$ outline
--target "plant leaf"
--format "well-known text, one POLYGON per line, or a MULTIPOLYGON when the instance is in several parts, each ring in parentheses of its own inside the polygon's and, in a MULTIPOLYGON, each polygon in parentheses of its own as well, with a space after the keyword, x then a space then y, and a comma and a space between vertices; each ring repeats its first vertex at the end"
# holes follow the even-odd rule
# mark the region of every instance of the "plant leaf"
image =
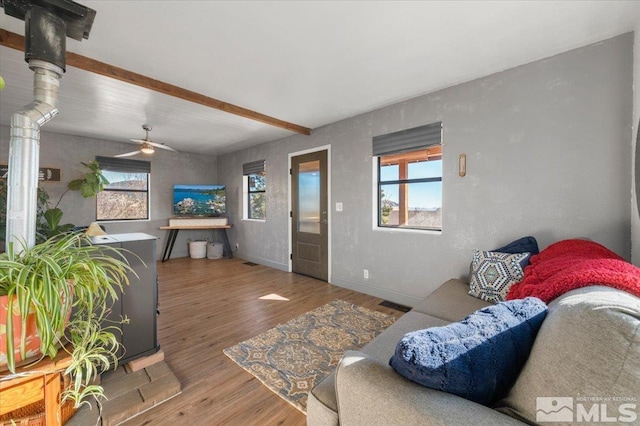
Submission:
POLYGON ((57 208, 52 209, 48 209, 44 214, 44 218, 50 230, 54 230, 58 228, 59 223, 63 215, 62 209, 57 208))
POLYGON ((83 183, 83 179, 77 179, 70 181, 68 184, 68 188, 72 190, 80 190, 81 187, 83 183))

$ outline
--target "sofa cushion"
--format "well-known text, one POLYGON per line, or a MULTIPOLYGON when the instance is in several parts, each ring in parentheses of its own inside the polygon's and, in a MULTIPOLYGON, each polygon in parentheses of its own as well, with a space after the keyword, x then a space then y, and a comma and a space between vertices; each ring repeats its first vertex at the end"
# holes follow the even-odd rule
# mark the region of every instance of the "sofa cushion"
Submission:
MULTIPOLYGON (((619 405, 640 396, 640 299, 628 293, 603 286, 592 286, 571 291, 549 303, 549 312, 539 332, 530 356, 519 377, 506 398, 497 405, 501 411, 535 423, 537 415, 537 397, 556 397, 573 398, 574 404, 583 404, 583 408, 590 409, 593 403, 588 401, 581 401, 581 397, 605 398, 608 416, 619 416, 619 405)), ((578 416, 576 408, 573 416, 578 416)))
POLYGON ((495 252, 474 250, 473 260, 471 264, 470 285, 469 295, 491 302, 496 302, 505 301, 510 288, 524 278, 524 271, 521 263, 530 257, 530 253, 518 253, 514 254, 495 252))
POLYGON ((396 345, 401 338, 409 332, 422 329, 447 325, 449 322, 428 315, 410 311, 397 320, 394 324, 385 330, 373 340, 363 347, 361 351, 382 362, 387 363, 389 359, 394 353, 396 345))
POLYGON ((458 279, 451 279, 440 286, 421 302, 411 310, 415 312, 420 312, 450 322, 455 322, 461 320, 470 314, 482 308, 492 305, 492 303, 473 297, 468 294, 470 288, 466 282, 458 279))
MULTIPOLYGON (((421 386, 399 375, 385 363, 381 363, 361 352, 347 351, 336 369, 336 388, 340 409, 340 426, 361 426, 394 425, 398 426, 425 425, 433 426, 438 425, 508 426, 523 426, 524 423, 497 411, 457 396, 421 386)), ((314 418, 313 424, 308 426, 318 426, 314 418)))
POLYGON ((389 363, 399 373, 409 379, 427 387, 451 393, 476 402, 487 405, 498 398, 505 396, 525 362, 547 310, 546 305, 536 297, 502 303, 482 309, 470 315, 461 322, 408 333, 399 341, 389 363))
MULTIPOLYGON (((431 316, 411 311, 396 320, 396 322, 385 330, 361 350, 363 352, 384 363, 388 361, 389 357, 394 353, 396 343, 408 332, 428 327, 445 326, 448 322, 431 316)), ((335 375, 332 373, 316 385, 309 394, 308 401, 308 410, 312 410, 316 413, 320 413, 322 418, 328 419, 333 417, 334 421, 326 420, 319 424, 338 424, 337 403, 335 392, 335 375)))

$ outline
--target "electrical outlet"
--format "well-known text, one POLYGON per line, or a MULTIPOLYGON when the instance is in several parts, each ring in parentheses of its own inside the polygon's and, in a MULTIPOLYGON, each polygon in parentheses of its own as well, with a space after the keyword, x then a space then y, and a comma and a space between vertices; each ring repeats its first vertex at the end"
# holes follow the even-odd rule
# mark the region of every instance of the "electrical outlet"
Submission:
POLYGON ((339 202, 337 202, 336 205, 336 211, 339 212, 343 211, 343 203, 339 202))
POLYGON ((363 270, 363 276, 365 280, 369 279, 369 271, 366 269, 363 270))
POLYGON ((237 251, 239 249, 239 245, 237 242, 235 245, 235 250, 237 251))

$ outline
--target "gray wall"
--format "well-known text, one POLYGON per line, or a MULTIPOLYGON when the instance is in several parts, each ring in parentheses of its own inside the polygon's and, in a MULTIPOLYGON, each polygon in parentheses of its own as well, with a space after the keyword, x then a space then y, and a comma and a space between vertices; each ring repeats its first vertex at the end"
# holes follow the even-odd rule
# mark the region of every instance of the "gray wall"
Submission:
POLYGON ((473 249, 493 249, 523 235, 535 235, 542 248, 560 239, 585 236, 603 244, 629 260, 631 256, 631 220, 630 216, 631 158, 633 34, 628 34, 383 108, 316 129, 310 137, 298 135, 219 157, 218 176, 227 186, 231 221, 234 225, 232 243, 239 242, 239 257, 288 270, 288 154, 317 146, 331 144, 332 179, 331 190, 332 203, 343 202, 344 211, 332 213, 332 283, 412 306, 449 277, 466 277, 473 249), (441 234, 373 230, 371 137, 434 122, 443 121, 443 230, 441 234), (241 163, 266 158, 268 199, 265 223, 241 221, 241 163), (458 177, 458 154, 467 153, 467 177, 458 177), (363 280, 363 269, 369 269, 370 280, 363 280))
MULTIPOLYGON (((157 228, 168 225, 168 219, 172 214, 172 191, 174 183, 217 183, 217 157, 198 154, 178 154, 157 150, 151 157, 136 156, 131 158, 151 161, 150 200, 150 220, 144 221, 108 222, 103 224, 109 233, 144 232, 158 237, 157 253, 160 257, 167 232, 157 228)), ((41 133, 40 150, 40 165, 62 169, 62 182, 46 182, 40 183, 51 196, 51 201, 55 204, 70 180, 82 177, 86 169, 81 163, 93 160, 97 155, 110 156, 135 150, 136 145, 47 132, 46 130, 41 133)), ((63 197, 60 207, 64 212, 62 223, 72 223, 76 225, 86 225, 96 220, 96 199, 83 199, 77 191, 71 191, 63 197)), ((211 237, 210 233, 195 231, 182 232, 178 235, 172 257, 183 257, 188 255, 186 240, 211 237)), ((7 165, 10 137, 10 127, 0 125, 0 162, 7 165)))
MULTIPOLYGON (((633 129, 631 137, 631 144, 634 152, 640 148, 636 147, 638 127, 640 119, 640 90, 636 89, 640 87, 640 23, 638 23, 634 32, 634 45, 635 47, 633 55, 634 58, 633 67, 634 72, 633 77, 634 88, 633 101, 633 129)), ((634 173, 631 208, 632 240, 632 261, 636 266, 640 266, 640 212, 637 206, 637 195, 640 188, 636 188, 635 182, 639 177, 636 175, 640 169, 640 164, 635 164, 635 156, 630 157, 634 167, 634 173)))
MULTIPOLYGON (((332 283, 402 303, 413 305, 449 277, 466 277, 473 248, 491 249, 524 235, 535 235, 542 248, 555 241, 576 236, 588 237, 631 259, 631 216, 634 220, 634 242, 638 241, 637 211, 631 200, 632 116, 638 117, 638 95, 633 96, 633 84, 634 35, 629 34, 383 108, 316 129, 310 137, 298 135, 219 157, 158 152, 152 157, 151 221, 106 223, 109 233, 142 231, 159 237, 159 256, 167 233, 158 229, 171 215, 171 190, 174 183, 226 183, 232 245, 238 243, 240 257, 284 270, 288 269, 289 244, 288 237, 288 154, 331 144, 332 183, 331 202, 343 202, 344 212, 332 212, 332 283), (437 121, 444 122, 443 229, 441 234, 374 230, 372 220, 374 207, 372 174, 371 137, 437 121), (266 159, 268 197, 266 222, 241 221, 242 162, 266 159), (459 153, 467 153, 467 177, 457 176, 457 159, 459 153), (363 280, 363 269, 369 269, 370 280, 363 280)), ((131 150, 133 145, 47 132, 45 127, 41 143, 41 165, 62 168, 62 183, 43 183, 55 201, 69 180, 79 177, 83 171, 80 162, 131 150)), ((83 225, 95 220, 95 200, 84 200, 74 191, 63 198, 64 221, 83 225)), ((176 244, 173 257, 187 256, 186 240, 209 237, 209 233, 183 232, 176 244)), ((6 163, 9 141, 9 127, 0 126, 0 161, 6 163)))

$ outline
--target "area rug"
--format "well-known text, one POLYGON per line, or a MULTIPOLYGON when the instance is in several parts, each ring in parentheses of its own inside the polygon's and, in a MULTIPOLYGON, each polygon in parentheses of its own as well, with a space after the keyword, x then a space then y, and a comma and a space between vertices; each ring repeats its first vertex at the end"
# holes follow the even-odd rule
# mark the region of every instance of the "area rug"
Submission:
POLYGON ((327 304, 311 311, 284 324, 279 325, 253 338, 222 351, 236 363, 259 380, 271 390, 305 414, 308 393, 317 383, 331 373, 346 351, 361 348, 394 322, 396 317, 339 300, 335 300, 327 304))

